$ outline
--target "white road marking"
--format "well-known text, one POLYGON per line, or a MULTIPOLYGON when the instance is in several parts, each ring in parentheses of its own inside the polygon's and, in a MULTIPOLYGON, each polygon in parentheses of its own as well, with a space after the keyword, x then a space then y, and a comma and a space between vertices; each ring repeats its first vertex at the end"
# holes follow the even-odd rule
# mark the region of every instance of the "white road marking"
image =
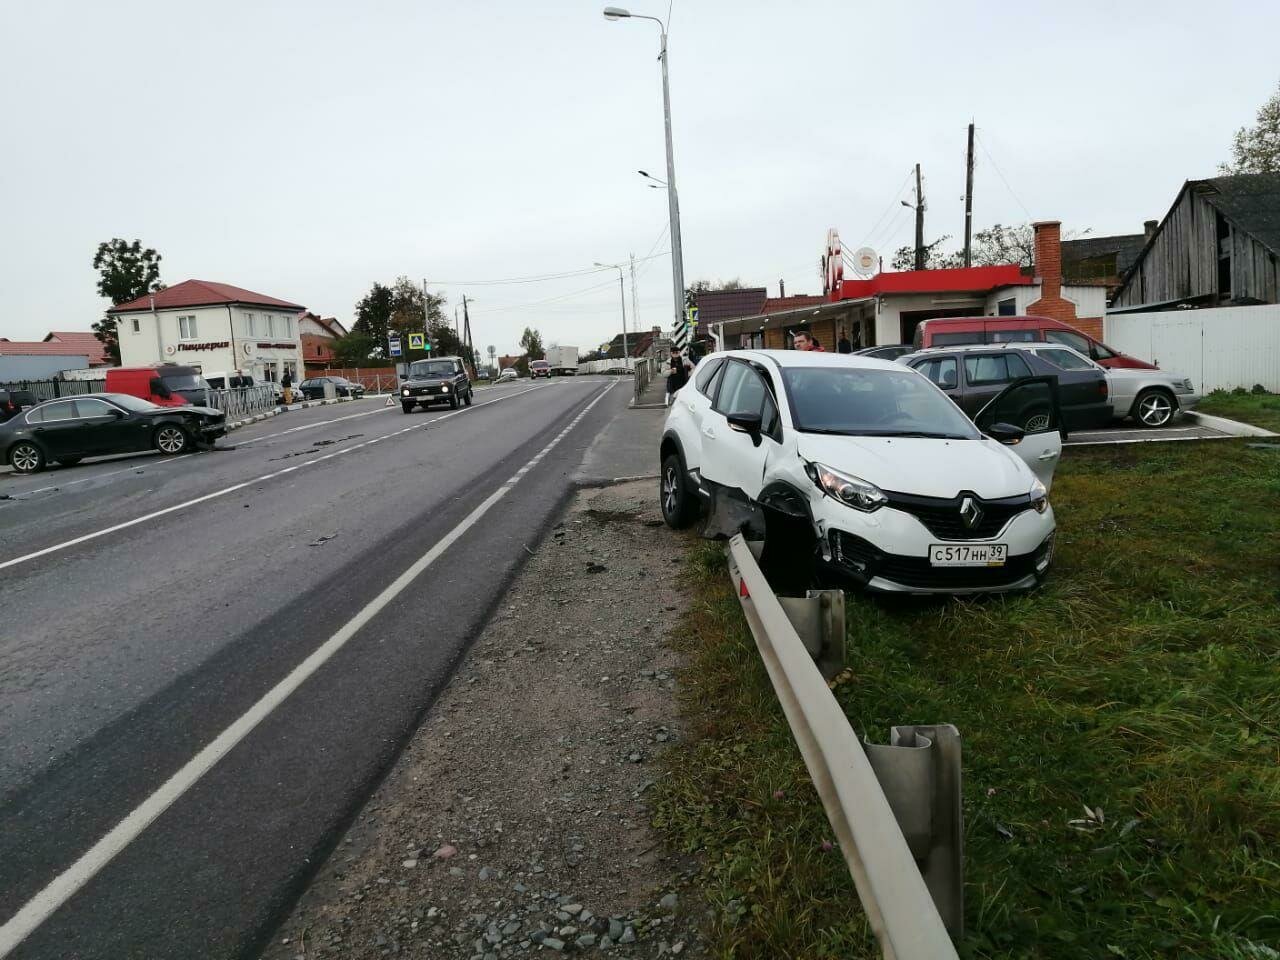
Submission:
POLYGON ((0 562, 0 570, 84 543, 229 494, 261 482, 272 479, 362 448, 389 436, 395 436, 431 425, 472 410, 513 398, 542 388, 536 387, 476 404, 471 408, 464 407, 428 421, 413 424, 387 435, 355 444, 309 460, 262 475, 169 507, 26 554, 0 562))
POLYGON ((380 413, 384 413, 390 410, 399 408, 398 404, 395 408, 382 406, 371 410, 332 419, 314 422, 295 427, 275 433, 243 440, 236 440, 236 446, 244 446, 264 440, 272 439, 302 431, 380 413))
POLYGON ((20 910, 0 927, 0 958, 4 958, 197 782, 339 650, 505 496, 530 468, 542 460, 613 387, 611 383, 584 407, 563 430, 510 479, 505 482, 361 610, 132 811, 76 861, 28 901, 20 910))

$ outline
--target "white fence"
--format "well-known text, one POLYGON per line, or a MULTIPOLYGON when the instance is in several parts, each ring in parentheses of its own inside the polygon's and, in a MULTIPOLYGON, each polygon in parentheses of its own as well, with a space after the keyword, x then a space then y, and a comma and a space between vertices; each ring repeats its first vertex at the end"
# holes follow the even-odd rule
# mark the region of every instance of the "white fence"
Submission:
POLYGON ((1271 392, 1280 392, 1280 305, 1265 305, 1107 315, 1104 321, 1104 339, 1107 344, 1123 352, 1155 363, 1163 370, 1188 376, 1202 394, 1217 389, 1251 388, 1258 383, 1271 392))
POLYGON ((268 386, 257 386, 246 388, 224 389, 220 390, 212 389, 208 391, 208 405, 225 413, 228 421, 233 421, 275 409, 279 404, 273 388, 268 386))
POLYGON ((609 359, 580 362, 578 366, 578 374, 588 374, 621 373, 633 371, 639 361, 633 358, 620 359, 609 359))

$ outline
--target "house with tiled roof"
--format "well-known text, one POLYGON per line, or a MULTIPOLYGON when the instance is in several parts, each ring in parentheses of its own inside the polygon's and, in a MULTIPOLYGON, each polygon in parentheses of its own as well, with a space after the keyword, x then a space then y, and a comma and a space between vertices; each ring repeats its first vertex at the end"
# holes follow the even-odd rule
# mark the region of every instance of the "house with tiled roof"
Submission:
POLYGON ((43 342, 57 344, 83 351, 88 357, 88 367, 98 367, 111 365, 111 360, 107 352, 106 345, 101 342, 92 331, 52 331, 43 338, 43 342))
POLYGON ((141 366, 170 362, 195 366, 206 376, 237 373, 251 375, 256 380, 277 381, 286 371, 297 381, 304 369, 298 319, 305 309, 302 304, 219 282, 188 280, 108 309, 107 314, 116 320, 122 366, 141 366))
POLYGON ((322 317, 309 311, 304 311, 298 318, 298 328, 304 364, 309 372, 317 373, 334 365, 336 359, 333 349, 334 341, 347 335, 348 331, 344 325, 334 317, 322 317))

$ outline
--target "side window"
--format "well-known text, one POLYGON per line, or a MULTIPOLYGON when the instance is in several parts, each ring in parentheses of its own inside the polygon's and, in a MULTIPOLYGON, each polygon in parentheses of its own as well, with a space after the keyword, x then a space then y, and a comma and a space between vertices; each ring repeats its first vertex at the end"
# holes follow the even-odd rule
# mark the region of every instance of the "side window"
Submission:
POLYGON ((931 346, 937 346, 962 345, 982 343, 984 338, 980 330, 971 332, 960 332, 938 333, 931 338, 931 346))
POLYGON ((992 355, 966 356, 964 360, 966 379, 973 386, 1006 382, 1010 379, 1008 373, 1006 365, 1006 356, 1002 354, 992 355))
POLYGON ((1016 353, 1011 352, 1005 355, 1005 360, 1007 371, 1007 378, 1010 380, 1031 376, 1032 372, 1024 357, 1016 353))
POLYGON ((77 415, 80 419, 110 417, 114 408, 101 400, 93 398, 86 398, 73 401, 75 405, 77 415))
POLYGON ((75 419, 76 415, 73 401, 67 400, 42 406, 43 412, 42 422, 51 422, 75 419))
POLYGON ((1090 362, 1076 353, 1063 349, 1042 349, 1037 351, 1038 355, 1063 370, 1081 370, 1094 369, 1090 362))
POLYGON ((943 390, 954 389, 958 384, 957 362, 954 357, 941 357, 926 361, 915 368, 943 390))
POLYGON ((1088 340, 1082 334, 1058 329, 1046 329, 1044 333, 1044 339, 1049 342, 1065 344, 1086 356, 1090 353, 1088 340))
POLYGON ((26 412, 26 422, 30 424, 44 422, 44 416, 45 408, 42 406, 38 406, 26 412))
POLYGON ((717 359, 702 366, 695 378, 695 386, 698 391, 707 396, 711 396, 713 392, 710 388, 711 382, 724 363, 724 359, 717 359))
POLYGON ((997 343, 1004 342, 1034 342, 1037 338, 1036 331, 1028 329, 1018 329, 996 328, 991 331, 989 342, 997 343))
POLYGON ((762 413, 762 432, 773 439, 780 442, 780 434, 779 430, 780 420, 776 404, 772 395, 766 392, 764 399, 762 413))
POLYGON ((758 374, 745 364, 740 362, 733 362, 728 364, 714 409, 728 416, 734 414, 762 412, 764 398, 768 392, 764 382, 758 374))

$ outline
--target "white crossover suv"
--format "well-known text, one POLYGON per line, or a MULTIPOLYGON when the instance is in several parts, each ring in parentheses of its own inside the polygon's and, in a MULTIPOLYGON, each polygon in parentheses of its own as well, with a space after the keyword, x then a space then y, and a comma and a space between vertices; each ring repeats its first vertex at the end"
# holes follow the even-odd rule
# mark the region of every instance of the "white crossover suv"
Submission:
POLYGON ((954 594, 1033 589, 1049 570, 1056 522, 1047 496, 1062 447, 1055 377, 1032 377, 1014 381, 971 420, 925 376, 892 362, 862 356, 790 351, 730 351, 708 355, 673 400, 661 441, 660 503, 666 523, 679 529, 708 513, 708 536, 745 531, 765 540, 764 551, 787 550, 782 566, 812 569, 814 564, 873 591, 954 594), (1032 433, 1013 425, 1035 423, 1032 433))

